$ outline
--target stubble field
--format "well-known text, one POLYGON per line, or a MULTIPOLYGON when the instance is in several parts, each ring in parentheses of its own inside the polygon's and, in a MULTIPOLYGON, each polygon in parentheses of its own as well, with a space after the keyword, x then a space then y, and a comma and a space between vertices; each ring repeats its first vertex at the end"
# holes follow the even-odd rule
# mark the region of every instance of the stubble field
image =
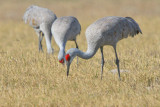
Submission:
MULTIPOLYGON (((46 1, 38 0, 39 1, 33 0, 6 0, 4 1, 0 1, 1 6, 0 7, 0 106, 54 106, 52 107, 58 106, 75 107, 84 106, 97 107, 101 106, 112 107, 116 106, 121 107, 147 107, 156 107, 160 106, 160 17, 159 0, 134 0, 132 1, 124 0, 64 0, 60 1, 56 0, 44 0, 46 1), (100 50, 98 50, 96 55, 92 58, 88 60, 80 59, 79 57, 79 63, 77 68, 76 57, 71 65, 69 78, 66 75, 66 66, 60 64, 57 57, 59 49, 52 38, 52 45, 54 49, 54 54, 49 56, 46 52, 46 48, 45 39, 43 39, 43 43, 44 53, 39 53, 38 48, 38 38, 33 29, 22 21, 23 14, 28 6, 33 4, 48 8, 53 11, 58 17, 65 16, 74 16, 78 18, 82 28, 81 35, 76 38, 79 45, 80 50, 86 51, 87 47, 85 32, 86 28, 97 19, 107 16, 129 16, 135 19, 139 24, 143 33, 142 35, 140 34, 133 38, 129 37, 120 41, 117 46, 117 50, 120 61, 120 68, 130 71, 121 73, 121 81, 118 80, 118 73, 113 74, 109 71, 116 69, 114 49, 109 46, 104 46, 104 54, 105 60, 103 80, 100 79, 101 61, 101 57, 100 50)), ((75 43, 69 41, 67 44, 66 49, 75 48, 75 43)))

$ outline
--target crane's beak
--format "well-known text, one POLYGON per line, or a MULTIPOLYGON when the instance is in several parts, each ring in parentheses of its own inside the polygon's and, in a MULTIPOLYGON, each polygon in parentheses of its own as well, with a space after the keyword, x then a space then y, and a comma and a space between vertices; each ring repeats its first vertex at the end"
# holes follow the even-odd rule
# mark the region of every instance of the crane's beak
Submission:
POLYGON ((67 77, 69 75, 70 63, 69 61, 66 61, 67 69, 67 77))

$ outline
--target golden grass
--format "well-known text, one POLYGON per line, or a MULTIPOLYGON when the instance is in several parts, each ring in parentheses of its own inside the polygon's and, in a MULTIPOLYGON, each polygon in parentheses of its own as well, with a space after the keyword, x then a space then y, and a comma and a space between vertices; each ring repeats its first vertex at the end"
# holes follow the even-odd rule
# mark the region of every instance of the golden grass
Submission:
MULTIPOLYGON (((14 1, 13 5, 8 5, 11 1, 1 1, 3 5, 2 5, 0 13, 1 17, 0 22, 0 106, 92 106, 90 107, 105 106, 109 107, 112 106, 127 107, 136 106, 140 107, 145 106, 151 107, 160 106, 160 45, 159 47, 160 39, 160 19, 158 13, 158 7, 159 1, 153 0, 152 2, 148 0, 134 1, 132 3, 126 0, 116 2, 115 0, 105 2, 104 0, 97 2, 94 0, 92 5, 88 5, 92 0, 72 1, 74 0, 59 2, 61 1, 55 1, 47 0, 47 2, 41 1, 26 1, 14 0, 10 3, 14 1), (84 33, 87 26, 97 19, 106 16, 114 15, 119 16, 132 16, 139 24, 144 35, 138 35, 132 39, 130 37, 119 42, 117 46, 117 51, 119 56, 121 69, 125 69, 131 71, 128 73, 121 73, 122 82, 118 80, 118 74, 114 74, 108 71, 117 68, 114 62, 115 58, 113 48, 105 45, 104 49, 105 64, 104 69, 103 80, 100 79, 101 59, 100 50, 92 59, 86 60, 79 58, 79 66, 77 69, 76 60, 71 64, 69 77, 66 76, 66 67, 60 64, 57 57, 59 49, 53 39, 53 46, 55 51, 54 55, 47 55, 46 50, 45 39, 43 42, 44 53, 38 53, 38 39, 33 29, 21 21, 20 20, 23 14, 24 10, 29 4, 38 4, 54 10, 57 16, 68 15, 75 15, 79 19, 82 26, 82 32, 78 39, 79 48, 83 51, 86 51, 87 46, 84 33), (8 17, 2 9, 4 9, 8 12, 14 11, 18 14, 8 17), (146 13, 148 8, 150 3, 150 7, 149 13, 146 13), (18 8, 21 10, 16 11, 18 8), (114 7, 115 4, 118 7, 114 7)), ((68 42, 66 49, 67 50, 75 46, 74 42, 68 42)))

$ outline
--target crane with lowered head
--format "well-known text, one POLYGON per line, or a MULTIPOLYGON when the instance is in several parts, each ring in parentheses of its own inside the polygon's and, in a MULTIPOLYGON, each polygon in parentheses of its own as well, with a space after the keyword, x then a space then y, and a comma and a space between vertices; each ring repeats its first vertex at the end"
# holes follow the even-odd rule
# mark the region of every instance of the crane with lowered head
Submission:
POLYGON ((46 43, 47 47, 47 52, 49 53, 53 53, 53 49, 51 45, 51 41, 52 37, 51 30, 52 23, 57 19, 57 16, 50 10, 49 9, 40 7, 35 5, 32 5, 27 8, 25 13, 24 14, 23 19, 25 23, 29 23, 30 26, 34 28, 35 31, 38 36, 39 40, 39 51, 43 51, 41 41, 42 43, 43 36, 45 36, 46 43))
POLYGON ((110 17, 105 17, 100 19, 96 21, 88 27, 85 33, 87 41, 88 47, 86 52, 83 52, 76 48, 72 48, 67 51, 65 56, 67 68, 67 76, 69 75, 69 71, 70 65, 75 56, 77 56, 84 59, 88 59, 93 57, 99 48, 100 48, 101 52, 101 80, 102 78, 104 62, 103 47, 103 46, 108 45, 112 46, 114 48, 116 59, 116 65, 117 65, 119 80, 120 78, 120 74, 119 61, 116 49, 117 42, 124 38, 126 38, 129 36, 133 37, 138 34, 141 33, 142 35, 142 32, 139 26, 135 20, 130 17, 126 17, 108 16, 110 17))
MULTIPOLYGON (((76 38, 79 33, 80 35, 81 30, 81 26, 78 20, 76 20, 78 19, 72 16, 64 16, 66 17, 61 17, 56 19, 56 20, 53 24, 51 29, 53 36, 55 40, 55 41, 59 47, 60 48, 58 56, 59 62, 63 64, 65 61, 65 47, 68 40, 73 41, 75 41, 76 47, 78 50, 78 45, 76 41, 76 38)), ((78 56, 77 58, 77 64, 78 62, 78 56)))

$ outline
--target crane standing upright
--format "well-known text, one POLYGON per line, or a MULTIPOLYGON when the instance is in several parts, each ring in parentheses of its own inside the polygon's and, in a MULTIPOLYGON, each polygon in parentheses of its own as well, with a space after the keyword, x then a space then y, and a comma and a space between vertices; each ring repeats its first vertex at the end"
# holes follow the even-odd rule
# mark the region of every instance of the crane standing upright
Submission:
POLYGON ((110 17, 105 17, 96 21, 88 27, 85 34, 86 36, 88 47, 86 52, 83 52, 78 49, 74 48, 69 49, 66 53, 65 57, 67 66, 67 76, 69 75, 69 71, 70 65, 75 56, 76 56, 80 57, 84 59, 88 59, 94 56, 98 49, 100 48, 101 52, 101 60, 102 58, 101 65, 101 80, 102 78, 104 62, 103 47, 103 46, 107 45, 111 45, 114 49, 116 58, 116 63, 118 71, 119 78, 120 80, 120 72, 119 65, 119 61, 116 49, 117 42, 122 39, 128 37, 128 35, 134 37, 136 34, 141 33, 142 35, 142 32, 139 26, 136 22, 135 20, 130 17, 124 17, 108 16, 110 17))
POLYGON ((42 42, 41 44, 43 37, 44 35, 45 37, 47 48, 47 52, 49 53, 53 53, 53 49, 51 45, 52 34, 51 33, 51 28, 52 24, 55 20, 56 19, 57 19, 56 15, 50 10, 46 8, 44 8, 37 6, 33 5, 29 7, 28 7, 25 13, 24 14, 23 19, 25 23, 29 23, 30 26, 34 28, 35 31, 38 36, 39 40, 39 51, 43 51, 42 46, 42 42))

